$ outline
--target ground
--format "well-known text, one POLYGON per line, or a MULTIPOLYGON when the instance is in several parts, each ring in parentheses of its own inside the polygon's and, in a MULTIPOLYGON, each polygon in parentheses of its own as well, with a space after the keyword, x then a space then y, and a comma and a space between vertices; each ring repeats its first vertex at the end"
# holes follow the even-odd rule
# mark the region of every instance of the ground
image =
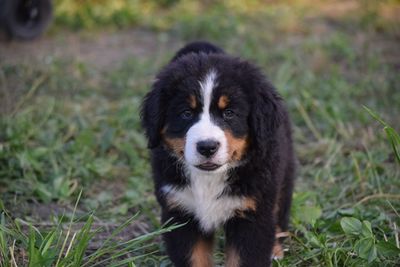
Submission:
MULTIPOLYGON (((396 266, 399 258, 400 165, 381 124, 365 108, 370 109, 398 131, 400 104, 399 71, 400 65, 398 3, 391 1, 380 3, 373 1, 286 1, 261 4, 255 1, 247 5, 232 0, 224 4, 207 3, 203 5, 173 1, 150 16, 138 20, 134 26, 86 28, 85 23, 78 32, 71 28, 66 14, 56 14, 55 25, 45 37, 29 42, 0 40, 0 208, 3 212, 0 219, 0 266, 26 265, 35 262, 37 251, 49 266, 60 265, 80 266, 67 256, 84 253, 83 262, 91 267, 90 255, 95 255, 93 262, 124 265, 123 258, 140 266, 169 266, 158 231, 149 239, 143 235, 160 229, 159 210, 153 195, 146 142, 139 124, 138 111, 142 97, 148 91, 155 74, 186 41, 200 39, 215 42, 228 52, 245 58, 260 66, 285 99, 294 124, 294 138, 299 164, 289 237, 285 242, 285 259, 274 262, 274 266, 396 266), (85 224, 101 231, 86 240, 85 224), (53 230, 61 236, 59 244, 49 241, 53 230), (138 212, 136 217, 119 231, 118 225, 138 212), (120 255, 117 244, 127 244, 126 255, 120 255), (107 251, 103 248, 109 236, 113 240, 107 251), (71 251, 61 245, 63 240, 71 244, 71 251)), ((223 234, 217 240, 215 257, 217 264, 223 264, 223 234)))

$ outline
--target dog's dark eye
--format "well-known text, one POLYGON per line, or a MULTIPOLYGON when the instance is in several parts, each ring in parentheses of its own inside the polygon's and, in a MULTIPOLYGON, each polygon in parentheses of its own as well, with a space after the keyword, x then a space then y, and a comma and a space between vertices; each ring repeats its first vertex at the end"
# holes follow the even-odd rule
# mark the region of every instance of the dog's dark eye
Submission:
POLYGON ((234 117, 234 112, 232 110, 228 109, 227 109, 223 111, 223 118, 226 120, 230 119, 234 117))
POLYGON ((185 120, 189 120, 192 119, 193 115, 193 112, 190 110, 183 110, 185 111, 181 112, 180 117, 185 120))

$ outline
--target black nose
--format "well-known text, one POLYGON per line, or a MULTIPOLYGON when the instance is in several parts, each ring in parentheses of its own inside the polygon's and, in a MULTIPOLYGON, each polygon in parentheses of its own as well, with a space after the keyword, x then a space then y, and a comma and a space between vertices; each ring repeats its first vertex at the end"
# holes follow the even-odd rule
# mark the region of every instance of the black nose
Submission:
POLYGON ((210 140, 199 141, 197 144, 197 151, 202 155, 206 157, 210 157, 215 154, 218 149, 220 145, 221 144, 217 141, 213 140, 208 139, 210 140))

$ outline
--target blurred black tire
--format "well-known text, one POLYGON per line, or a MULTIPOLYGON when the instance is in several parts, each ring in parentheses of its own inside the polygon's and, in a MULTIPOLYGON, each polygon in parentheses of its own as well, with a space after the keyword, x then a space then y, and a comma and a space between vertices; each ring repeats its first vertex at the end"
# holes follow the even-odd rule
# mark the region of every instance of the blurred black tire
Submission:
POLYGON ((47 28, 52 19, 52 13, 53 13, 51 0, 0 0, 0 4, 1 14, 0 14, 2 25, 7 33, 12 37, 18 39, 27 40, 32 39, 42 34, 47 28))

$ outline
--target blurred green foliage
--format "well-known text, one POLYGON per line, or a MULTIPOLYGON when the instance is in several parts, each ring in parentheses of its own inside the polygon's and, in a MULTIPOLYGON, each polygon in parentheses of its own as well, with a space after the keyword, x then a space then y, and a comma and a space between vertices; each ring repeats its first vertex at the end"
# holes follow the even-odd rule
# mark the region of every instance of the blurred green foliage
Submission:
MULTIPOLYGON (((300 0, 263 1, 259 0, 243 1, 234 0, 222 1, 163 0, 85 0, 55 0, 55 25, 61 27, 67 27, 74 30, 83 29, 97 29, 107 27, 125 28, 129 26, 142 26, 160 30, 174 29, 190 37, 196 36, 200 33, 206 33, 214 36, 222 34, 232 33, 232 27, 236 27, 245 16, 247 24, 249 17, 263 19, 274 17, 280 19, 274 21, 278 26, 287 30, 302 29, 295 18, 311 12, 318 12, 321 6, 326 6, 327 2, 322 0, 318 1, 300 0)), ((362 27, 379 31, 390 31, 397 35, 400 33, 398 14, 398 0, 356 0, 345 3, 337 2, 330 3, 331 10, 324 10, 329 17, 341 12, 341 7, 358 5, 357 16, 346 18, 349 22, 357 24, 362 27)), ((242 31, 239 26, 237 30, 242 31)))

